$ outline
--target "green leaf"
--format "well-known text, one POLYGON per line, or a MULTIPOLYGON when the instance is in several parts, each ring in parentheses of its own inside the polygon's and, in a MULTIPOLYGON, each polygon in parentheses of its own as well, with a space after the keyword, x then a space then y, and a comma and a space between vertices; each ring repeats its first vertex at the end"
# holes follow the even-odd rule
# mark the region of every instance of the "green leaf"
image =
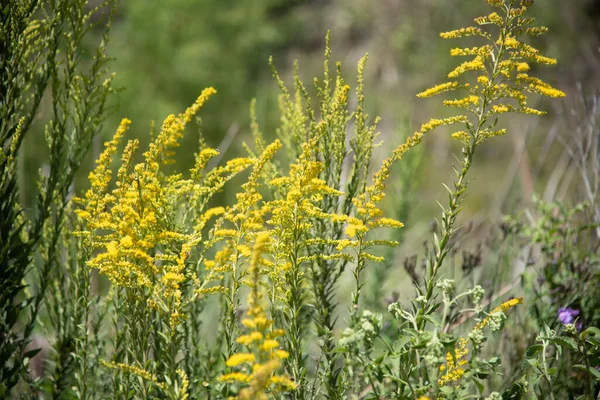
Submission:
POLYGON ((41 350, 41 348, 37 348, 28 351, 23 354, 23 358, 32 358, 36 356, 41 350))
POLYGON ((450 336, 439 337, 440 343, 441 343, 445 346, 443 347, 455 347, 456 343, 458 342, 458 338, 457 338, 450 336))
POLYGON ((432 323, 434 326, 439 327, 441 326, 441 322, 436 318, 432 315, 423 315, 423 319, 424 319, 432 323))
POLYGON ((395 343, 396 346, 401 348, 403 347, 411 341, 411 338, 408 336, 402 336, 402 337, 398 339, 395 343))
POLYGON ((529 347, 526 352, 526 357, 529 358, 533 357, 539 353, 543 349, 543 345, 539 344, 536 344, 529 347))
POLYGON ((587 372, 592 375, 595 379, 595 380, 600 381, 600 371, 599 371, 592 367, 587 367, 586 365, 578 364, 573 367, 587 372))
POLYGON ((527 358, 526 361, 532 366, 536 368, 538 367, 539 363, 537 359, 533 358, 527 358))
POLYGON ((598 338, 594 336, 595 337, 592 337, 585 339, 585 341, 593 346, 600 347, 600 338, 598 338))
POLYGON ((592 326, 586 329, 581 333, 581 337, 584 338, 589 335, 592 334, 595 336, 599 336, 600 338, 600 329, 596 327, 592 326))
POLYGON ((576 351, 578 350, 577 342, 572 338, 561 336, 552 339, 553 342, 558 344, 564 347, 570 348, 571 350, 576 351))

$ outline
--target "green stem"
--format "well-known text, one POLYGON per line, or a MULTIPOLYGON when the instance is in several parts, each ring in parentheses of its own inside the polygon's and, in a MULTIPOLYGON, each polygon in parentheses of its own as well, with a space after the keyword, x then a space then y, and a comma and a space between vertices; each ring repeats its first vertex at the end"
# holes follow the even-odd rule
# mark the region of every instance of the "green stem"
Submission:
POLYGON ((544 342, 544 347, 542 353, 542 357, 543 373, 544 377, 548 383, 549 387, 549 395, 551 400, 554 400, 554 392, 552 382, 550 378, 549 373, 547 367, 546 358, 547 342, 544 342))
POLYGON ((357 263, 356 267, 353 272, 355 283, 355 292, 353 297, 352 310, 352 323, 358 322, 358 313, 360 298, 360 294, 362 286, 360 279, 360 275, 365 266, 365 259, 362 255, 363 250, 363 237, 362 234, 359 238, 357 257, 357 263))
MULTIPOLYGON (((581 353, 585 361, 586 365, 588 371, 590 371, 592 367, 591 367, 585 346, 585 341, 581 340, 578 336, 578 347, 581 347, 581 353)), ((588 372, 586 373, 587 379, 586 379, 588 394, 589 398, 591 399, 594 397, 591 374, 588 372)))

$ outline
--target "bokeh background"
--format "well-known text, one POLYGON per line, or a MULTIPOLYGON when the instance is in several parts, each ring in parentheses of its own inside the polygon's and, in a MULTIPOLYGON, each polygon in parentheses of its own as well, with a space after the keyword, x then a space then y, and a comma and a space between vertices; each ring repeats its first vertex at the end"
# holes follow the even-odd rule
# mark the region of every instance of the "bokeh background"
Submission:
MULTIPOLYGON (((129 136, 138 137, 144 146, 150 139, 150 120, 158 125, 168 114, 183 111, 206 86, 214 86, 218 93, 202 111, 202 135, 209 145, 220 149, 223 160, 243 153, 242 141, 250 141, 249 106, 251 99, 256 98, 258 119, 267 138, 274 138, 279 116, 277 105, 278 88, 267 61, 271 54, 281 75, 291 82, 293 60, 299 60, 301 78, 310 87, 313 76, 321 76, 326 32, 330 29, 333 60, 342 62, 345 79, 354 82, 357 60, 368 52, 369 58, 365 79, 367 110, 372 117, 381 116, 380 139, 385 142, 376 155, 382 158, 408 134, 429 118, 447 115, 439 99, 419 100, 414 95, 432 85, 443 81, 447 72, 461 60, 449 57, 449 49, 458 43, 439 39, 439 32, 465 26, 476 15, 490 12, 484 0, 264 0, 242 1, 220 0, 131 0, 120 2, 113 23, 109 53, 115 58, 111 65, 119 91, 111 98, 111 113, 73 190, 80 191, 87 187, 86 177, 105 139, 110 137, 124 116, 134 121, 129 136)), ((600 0, 538 0, 530 12, 551 31, 533 42, 543 53, 558 59, 558 68, 535 67, 534 73, 567 93, 567 99, 536 105, 550 112, 543 118, 510 117, 506 119, 509 139, 488 141, 477 156, 463 218, 474 241, 482 236, 477 226, 498 224, 502 215, 526 210, 535 192, 545 199, 578 200, 576 176, 566 147, 584 115, 580 115, 600 87, 600 0)), ((399 259, 421 250, 431 224, 439 213, 437 201, 445 201, 445 191, 439 182, 450 182, 454 157, 461 149, 450 139, 449 132, 441 129, 428 137, 410 168, 392 177, 386 206, 392 210, 407 206, 403 244, 397 251, 399 259)), ((42 106, 38 124, 38 135, 28 135, 21 170, 23 204, 31 203, 30 193, 44 157, 43 126, 47 113, 42 106)), ((178 153, 176 168, 184 171, 191 166, 200 134, 190 129, 178 153)), ((391 291, 404 274, 400 266, 386 281, 391 291)), ((236 190, 235 183, 220 196, 219 201, 230 203, 236 190)), ((90 50, 97 40, 91 35, 90 50)))

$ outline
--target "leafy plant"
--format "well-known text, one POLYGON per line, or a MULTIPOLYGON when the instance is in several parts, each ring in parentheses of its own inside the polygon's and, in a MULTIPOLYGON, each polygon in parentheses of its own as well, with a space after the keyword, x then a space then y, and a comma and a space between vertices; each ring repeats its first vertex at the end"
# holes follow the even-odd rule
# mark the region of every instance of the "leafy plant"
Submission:
POLYGON ((30 380, 26 374, 31 358, 41 350, 27 348, 41 311, 52 274, 60 259, 60 239, 66 218, 67 206, 70 199, 70 188, 76 172, 94 137, 100 129, 105 115, 106 98, 111 91, 111 76, 107 74, 106 65, 109 60, 105 50, 113 9, 112 1, 86 11, 87 1, 56 1, 31 1, 9 2, 2 7, 0 29, 0 85, 2 96, 0 107, 0 189, 2 200, 0 211, 2 243, 0 250, 0 336, 0 396, 4 396, 23 379, 30 380), (45 129, 45 138, 48 149, 47 171, 39 176, 35 205, 30 213, 25 211, 19 201, 17 174, 19 154, 24 139, 30 131, 38 110, 48 89, 52 116, 45 129), (100 42, 95 49, 94 62, 83 66, 81 54, 82 42, 94 24, 101 26, 103 33, 100 42), (35 286, 27 285, 27 281, 35 281, 35 286))
MULTIPOLYGON (((516 222, 504 226, 513 233, 520 232, 528 245, 540 246, 541 270, 547 281, 529 290, 534 296, 512 297, 495 304, 505 293, 485 293, 483 286, 449 280, 448 263, 451 251, 458 251, 461 210, 469 187, 469 175, 480 147, 507 131, 498 126, 505 113, 544 114, 529 105, 529 94, 558 98, 565 94, 530 74, 533 64, 553 65, 557 63, 524 41, 547 31, 525 15, 534 2, 527 0, 486 0, 495 12, 475 19, 476 25, 440 34, 445 39, 472 37, 485 42, 478 47, 453 48, 450 55, 472 57, 448 73, 448 81, 419 93, 422 99, 447 92, 464 94, 442 103, 460 112, 454 116, 429 120, 379 162, 375 162, 379 118, 370 118, 365 111, 364 76, 368 56, 359 59, 354 92, 343 76, 340 62, 332 73, 330 40, 327 34, 323 77, 314 79, 314 95, 303 82, 296 62, 291 90, 270 61, 280 91, 277 139, 268 144, 257 121, 256 102, 250 104, 252 144, 243 144, 248 154, 216 165, 219 150, 208 147, 201 136, 193 167, 185 174, 172 171, 176 151, 204 105, 217 92, 210 86, 184 112, 167 116, 157 133, 151 128, 149 148, 139 155, 140 140, 130 139, 122 146, 132 122, 124 118, 112 139, 106 142, 89 177, 90 187, 81 197, 70 198, 69 184, 102 120, 110 81, 99 85, 105 60, 103 43, 88 74, 77 72, 77 50, 92 15, 79 12, 85 3, 49 3, 49 11, 59 4, 68 12, 65 65, 54 52, 48 65, 55 115, 47 130, 51 161, 49 175, 42 180, 39 211, 29 223, 19 208, 15 192, 15 156, 29 117, 17 119, 3 142, 3 184, 10 202, 1 209, 13 225, 1 226, 5 241, 6 298, 7 356, 2 372, 4 394, 26 378, 27 358, 34 354, 22 352, 37 320, 51 339, 52 351, 45 377, 30 384, 30 392, 54 398, 91 398, 346 399, 408 399, 519 398, 528 394, 558 396, 564 390, 556 385, 557 365, 569 372, 582 371, 587 378, 586 396, 596 395, 598 336, 595 302, 573 290, 553 302, 553 291, 585 269, 587 279, 595 278, 596 254, 583 244, 569 245, 590 227, 575 224, 580 207, 573 209, 538 203, 540 219, 529 229, 516 222), (451 136, 463 147, 445 205, 426 252, 424 270, 418 273, 415 261, 406 265, 417 290, 413 300, 395 299, 383 310, 380 287, 370 292, 394 265, 390 250, 398 245, 408 208, 405 204, 389 214, 384 201, 393 172, 437 127, 461 125, 451 136), (525 302, 543 331, 521 360, 523 365, 508 384, 497 385, 504 354, 490 354, 485 343, 505 326, 506 313, 525 302), (21 284, 35 254, 40 261, 38 292, 26 295, 21 284), (236 177, 245 179, 231 204, 220 202, 216 194, 237 182, 236 177), (21 336, 14 333, 29 302, 33 310, 21 336), (351 283, 351 294, 343 291, 346 277, 351 283), (41 313, 42 299, 49 307, 41 313)), ((29 70, 27 62, 18 65, 22 86, 46 67, 29 70)), ((472 272, 480 256, 465 254, 466 275, 472 272)), ((13 100, 23 111, 28 103, 24 97, 13 100)), ((63 17, 38 7, 40 15, 63 17)), ((413 159, 402 175, 408 181, 413 159)), ((29 115, 35 115, 36 95, 29 115)))

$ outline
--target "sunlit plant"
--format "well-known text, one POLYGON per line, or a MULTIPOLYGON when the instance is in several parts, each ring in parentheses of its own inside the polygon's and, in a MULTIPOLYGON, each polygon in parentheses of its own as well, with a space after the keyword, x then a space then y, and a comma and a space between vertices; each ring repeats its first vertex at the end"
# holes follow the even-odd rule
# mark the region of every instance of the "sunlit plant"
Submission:
MULTIPOLYGON (((63 206, 70 217, 68 230, 54 232, 55 262, 63 256, 69 272, 55 276, 74 281, 76 296, 69 297, 68 290, 55 283, 49 315, 69 319, 78 332, 73 337, 73 350, 56 353, 75 362, 73 370, 60 370, 39 389, 57 398, 66 398, 280 399, 425 399, 502 398, 490 378, 500 374, 501 355, 490 357, 483 350, 487 338, 503 328, 507 312, 525 301, 520 297, 488 300, 481 285, 464 288, 443 272, 452 248, 477 149, 507 131, 497 125, 505 113, 544 114, 530 105, 529 94, 559 98, 566 95, 530 73, 533 64, 553 65, 557 62, 526 43, 526 38, 547 32, 526 15, 532 0, 486 0, 495 11, 475 19, 475 25, 440 34, 447 40, 473 36, 483 42, 478 47, 450 49, 451 56, 471 57, 448 73, 447 81, 417 94, 421 99, 448 92, 457 96, 443 101, 443 106, 460 110, 455 116, 429 120, 376 164, 378 118, 369 118, 364 109, 364 74, 368 56, 359 59, 355 89, 343 78, 339 62, 332 74, 330 40, 327 34, 323 77, 314 79, 315 99, 294 66, 292 91, 284 82, 271 59, 272 72, 280 89, 280 123, 270 144, 259 125, 254 103, 250 106, 252 143, 243 145, 249 154, 216 166, 210 161, 220 153, 200 140, 193 167, 185 174, 172 172, 176 151, 184 134, 215 90, 208 87, 182 114, 167 116, 143 154, 136 138, 123 143, 132 122, 124 118, 111 140, 107 141, 89 177, 90 189, 63 206), (399 245, 390 232, 402 229, 405 223, 391 216, 383 203, 395 166, 441 126, 460 126, 451 136, 463 146, 453 184, 445 187, 449 194, 427 255, 424 274, 411 274, 416 286, 415 298, 390 301, 387 309, 368 310, 374 301, 364 294, 374 265, 386 261, 379 248, 399 245), (244 180, 231 204, 216 204, 216 194, 241 176, 244 180), (94 271, 107 279, 108 293, 90 294, 94 271), (350 295, 341 290, 345 273, 352 283, 350 295)), ((574 319, 559 338, 548 327, 526 357, 535 369, 535 386, 551 385, 550 348, 570 344, 586 372, 594 375, 597 329, 580 330, 574 319)), ((16 134, 0 160, 2 168, 12 163, 23 120, 13 126, 16 134)), ((572 309, 562 308, 563 316, 575 317, 572 309)), ((588 393, 593 393, 593 380, 589 378, 588 393)))

